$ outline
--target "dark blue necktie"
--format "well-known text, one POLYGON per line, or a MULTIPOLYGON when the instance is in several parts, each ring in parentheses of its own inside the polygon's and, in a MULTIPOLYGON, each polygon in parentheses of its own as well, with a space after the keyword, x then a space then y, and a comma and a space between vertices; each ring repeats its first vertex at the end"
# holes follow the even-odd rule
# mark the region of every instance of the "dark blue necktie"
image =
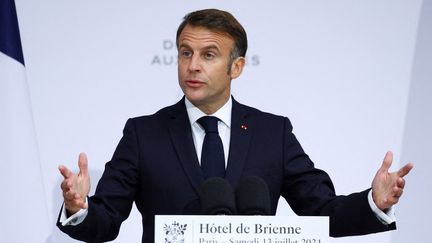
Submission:
POLYGON ((200 118, 197 122, 205 129, 206 134, 204 138, 201 155, 201 166, 203 173, 205 179, 212 177, 225 177, 225 163, 223 147, 222 141, 219 135, 218 130, 218 123, 219 119, 213 116, 205 116, 200 118))

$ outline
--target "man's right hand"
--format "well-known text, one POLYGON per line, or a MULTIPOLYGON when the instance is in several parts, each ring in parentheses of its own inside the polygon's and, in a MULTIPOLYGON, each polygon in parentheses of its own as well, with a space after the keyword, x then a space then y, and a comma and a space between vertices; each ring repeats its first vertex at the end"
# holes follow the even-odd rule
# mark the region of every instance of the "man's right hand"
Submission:
POLYGON ((90 177, 88 173, 88 164, 87 157, 85 153, 80 153, 78 163, 79 169, 79 173, 75 174, 66 167, 62 165, 59 166, 59 170, 62 175, 64 179, 61 184, 61 188, 63 192, 63 196, 66 209, 68 213, 73 214, 77 212, 81 209, 87 209, 86 198, 90 190, 90 177))

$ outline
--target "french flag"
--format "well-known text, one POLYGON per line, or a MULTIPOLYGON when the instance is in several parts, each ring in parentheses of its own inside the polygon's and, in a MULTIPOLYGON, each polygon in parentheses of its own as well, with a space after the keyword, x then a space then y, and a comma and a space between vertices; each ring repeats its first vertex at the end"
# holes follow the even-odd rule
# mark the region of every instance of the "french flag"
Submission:
POLYGON ((26 80, 26 75, 15 4, 14 0, 0 0, 0 178, 1 192, 0 208, 2 212, 2 220, 0 220, 0 242, 49 242, 51 227, 46 203, 46 198, 34 127, 28 84, 26 80))

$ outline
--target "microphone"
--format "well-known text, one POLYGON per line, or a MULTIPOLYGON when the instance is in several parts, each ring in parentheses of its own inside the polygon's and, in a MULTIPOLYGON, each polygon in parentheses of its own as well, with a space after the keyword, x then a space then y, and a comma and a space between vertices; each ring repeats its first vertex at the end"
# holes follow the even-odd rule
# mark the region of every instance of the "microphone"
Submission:
POLYGON ((255 176, 249 176, 247 177, 243 177, 240 181, 236 191, 236 198, 238 211, 240 215, 271 215, 270 200, 270 195, 268 187, 265 181, 259 177, 255 176))
POLYGON ((201 186, 199 195, 200 197, 202 212, 207 215, 233 215, 237 213, 235 199, 234 191, 229 182, 222 178, 218 177, 214 177, 205 181, 201 186))

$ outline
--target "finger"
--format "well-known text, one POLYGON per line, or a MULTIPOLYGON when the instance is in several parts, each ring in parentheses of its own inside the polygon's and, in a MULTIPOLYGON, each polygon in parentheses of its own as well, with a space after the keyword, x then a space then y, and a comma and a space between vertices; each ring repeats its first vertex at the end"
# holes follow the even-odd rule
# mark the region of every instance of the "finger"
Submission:
POLYGON ((71 188, 71 186, 69 180, 64 180, 61 184, 60 186, 63 192, 68 192, 71 188))
POLYGON ((62 165, 61 164, 58 168, 62 176, 66 179, 72 176, 73 174, 73 172, 69 170, 66 166, 62 165))
POLYGON ((385 156, 382 164, 380 169, 379 170, 379 171, 384 172, 388 172, 389 169, 392 163, 393 159, 393 153, 390 151, 388 151, 385 156))
POLYGON ((64 193, 66 194, 64 195, 66 199, 70 202, 72 202, 76 205, 81 199, 82 202, 82 198, 80 194, 75 192, 66 192, 68 193, 64 193))
POLYGON ((397 180, 396 184, 398 187, 403 189, 405 185, 405 180, 401 177, 400 176, 397 180))
POLYGON ((70 181, 69 181, 62 183, 61 186, 63 192, 63 196, 65 200, 74 200, 77 196, 81 196, 78 192, 74 190, 72 186, 72 182, 70 181))
POLYGON ((393 197, 390 201, 389 199, 390 206, 393 205, 397 204, 399 201, 399 197, 393 197))
POLYGON ((64 193, 63 195, 64 201, 69 203, 70 205, 71 203, 71 202, 75 200, 73 196, 73 194, 68 193, 64 193))
POLYGON ((74 195, 74 202, 76 206, 82 208, 86 208, 86 204, 84 198, 80 197, 82 196, 80 195, 78 193, 74 195))
POLYGON ((80 153, 79 157, 78 164, 80 170, 80 174, 86 176, 88 175, 88 162, 87 157, 85 153, 80 153))
POLYGON ((397 175, 401 177, 403 177, 409 173, 414 166, 412 163, 409 163, 405 165, 405 166, 398 170, 397 175))
POLYGON ((78 201, 83 199, 82 198, 80 194, 79 193, 75 193, 73 196, 74 200, 77 200, 75 201, 80 202, 78 201))
POLYGON ((403 192, 403 189, 398 187, 394 187, 393 190, 393 194, 394 192, 393 196, 398 198, 402 196, 403 192))
POLYGON ((78 207, 82 209, 83 209, 87 208, 87 204, 82 200, 77 201, 75 202, 78 207))
POLYGON ((63 192, 63 196, 66 202, 67 201, 71 201, 75 200, 75 197, 76 193, 69 191, 67 192, 63 192))

